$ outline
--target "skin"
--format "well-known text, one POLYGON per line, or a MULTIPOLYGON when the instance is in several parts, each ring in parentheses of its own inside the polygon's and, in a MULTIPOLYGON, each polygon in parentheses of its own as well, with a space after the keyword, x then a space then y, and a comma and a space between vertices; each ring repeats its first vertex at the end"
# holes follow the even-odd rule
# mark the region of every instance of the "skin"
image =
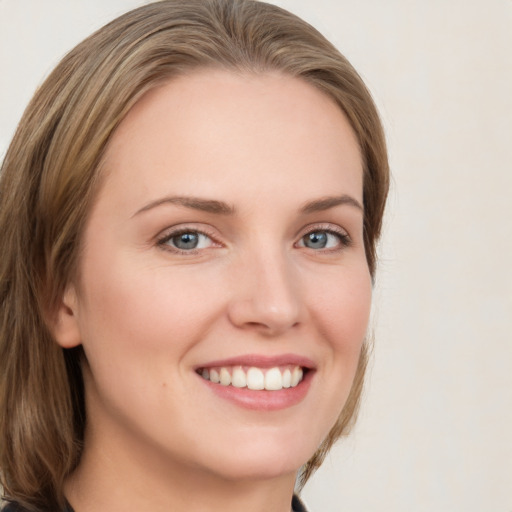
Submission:
POLYGON ((296 473, 330 431, 348 396, 368 322, 371 298, 371 284, 363 242, 362 176, 362 163, 356 139, 343 113, 327 96, 300 80, 277 74, 250 75, 208 70, 180 77, 145 95, 129 113, 113 136, 104 161, 105 177, 84 231, 79 277, 65 292, 55 328, 56 339, 64 348, 83 344, 87 360, 84 370, 88 418, 84 454, 79 466, 66 485, 66 494, 77 512, 93 510, 289 511, 296 473), (299 404, 272 411, 246 409, 212 392, 194 369, 209 362, 248 354, 268 356, 291 354, 309 359, 313 365, 308 392, 299 404), (207 211, 191 204, 160 201, 163 197, 195 197, 225 203, 231 213, 207 211), (180 230, 205 232, 195 250, 177 250, 169 236, 180 230), (311 232, 328 235, 326 248, 310 247, 304 237, 311 232), (325 198, 342 196, 341 204, 317 203, 325 198), (316 201, 316 209, 303 207, 316 201))

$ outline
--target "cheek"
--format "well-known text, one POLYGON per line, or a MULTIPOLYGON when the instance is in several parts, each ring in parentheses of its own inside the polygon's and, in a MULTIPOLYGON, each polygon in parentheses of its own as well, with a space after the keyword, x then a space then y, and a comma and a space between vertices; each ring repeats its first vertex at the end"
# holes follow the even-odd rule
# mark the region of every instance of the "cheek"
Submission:
POLYGON ((325 411, 329 411, 329 418, 326 425, 330 427, 335 422, 349 395, 358 365, 362 347, 366 337, 371 307, 372 289, 371 279, 366 266, 362 266, 356 270, 334 276, 321 286, 317 285, 315 295, 316 299, 315 314, 317 328, 321 335, 324 350, 326 354, 324 372, 321 372, 322 386, 326 393, 326 399, 328 403, 325 407, 325 411))
MULTIPOLYGON (((167 357, 180 358, 184 348, 193 344, 202 337, 216 314, 220 302, 212 287, 204 288, 205 276, 199 272, 193 273, 162 267, 135 266, 120 258, 113 262, 98 261, 84 270, 84 281, 87 285, 83 293, 84 299, 80 321, 84 347, 90 358, 109 352, 119 352, 119 363, 126 363, 129 355, 135 356, 134 363, 139 363, 142 358, 149 358, 156 353, 165 353, 167 357), (94 272, 88 271, 94 267, 94 272)), ((164 363, 162 359, 152 359, 156 365, 164 363)), ((211 282, 207 275, 206 281, 211 282)))
POLYGON ((121 257, 109 263, 104 261, 88 268, 94 268, 94 272, 84 273, 84 281, 87 285, 83 292, 80 323, 84 349, 88 363, 89 406, 93 409, 101 404, 124 421, 128 415, 133 422, 137 423, 126 403, 133 404, 133 409, 160 425, 168 425, 169 418, 162 419, 163 412, 177 408, 187 410, 188 404, 193 402, 194 397, 188 396, 189 390, 181 384, 191 378, 187 374, 191 351, 205 337, 217 314, 219 301, 213 294, 213 289, 204 291, 204 276, 188 275, 184 272, 171 272, 169 268, 128 265, 121 257), (180 393, 169 395, 169 389, 181 389, 180 393))
POLYGON ((317 281, 315 288, 315 302, 314 306, 319 327, 324 333, 334 351, 358 354, 367 330, 371 307, 372 291, 371 279, 366 266, 361 266, 360 268, 326 278, 321 287, 317 281))

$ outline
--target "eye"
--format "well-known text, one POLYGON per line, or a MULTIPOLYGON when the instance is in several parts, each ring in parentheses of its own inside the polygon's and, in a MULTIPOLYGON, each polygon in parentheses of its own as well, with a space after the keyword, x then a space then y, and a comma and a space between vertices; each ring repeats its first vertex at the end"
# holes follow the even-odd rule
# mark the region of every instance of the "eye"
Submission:
POLYGON ((300 247, 304 247, 315 250, 319 250, 340 249, 349 245, 350 243, 350 237, 345 233, 338 232, 333 230, 321 229, 316 229, 309 232, 301 238, 298 244, 300 247))
POLYGON ((207 234, 194 230, 181 230, 181 231, 168 234, 157 243, 165 248, 171 247, 171 249, 175 249, 181 252, 187 252, 207 248, 213 246, 214 244, 213 240, 207 234))

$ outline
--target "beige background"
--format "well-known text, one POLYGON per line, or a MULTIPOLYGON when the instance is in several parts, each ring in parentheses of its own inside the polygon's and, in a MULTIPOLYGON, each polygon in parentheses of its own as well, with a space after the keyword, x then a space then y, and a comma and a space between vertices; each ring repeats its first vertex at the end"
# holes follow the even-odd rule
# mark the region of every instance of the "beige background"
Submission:
MULTIPOLYGON (((312 512, 423 512, 512 512, 512 93, 512 0, 282 0, 277 2, 307 19, 327 35, 355 65, 373 92, 385 121, 394 176, 375 298, 375 353, 360 421, 352 436, 339 445, 303 493, 312 512)), ((0 0, 0 155, 4 153, 15 126, 35 88, 67 49, 117 14, 142 3, 138 0, 0 0)))

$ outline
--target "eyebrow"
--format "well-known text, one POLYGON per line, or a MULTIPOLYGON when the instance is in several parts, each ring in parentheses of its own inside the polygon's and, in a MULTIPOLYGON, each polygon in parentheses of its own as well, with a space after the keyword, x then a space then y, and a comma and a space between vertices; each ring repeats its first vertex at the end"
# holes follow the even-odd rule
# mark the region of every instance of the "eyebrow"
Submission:
POLYGON ((222 215, 231 215, 235 213, 235 208, 224 202, 216 200, 204 199, 195 197, 183 196, 174 196, 170 197, 164 197, 149 203, 137 211, 133 216, 137 215, 164 204, 173 204, 210 213, 222 215))
POLYGON ((302 213, 306 214, 324 211, 338 206, 344 205, 348 205, 356 208, 362 212, 364 212, 364 209, 360 202, 351 196, 346 194, 339 196, 331 196, 320 198, 320 199, 308 202, 300 209, 302 213))
MULTIPOLYGON (((165 204, 172 204, 209 213, 221 215, 232 215, 236 212, 234 207, 222 201, 186 196, 172 196, 170 197, 164 197, 149 203, 138 210, 133 216, 134 216, 165 204)), ((331 196, 325 197, 305 203, 300 209, 300 213, 307 214, 324 211, 342 205, 348 205, 356 208, 361 211, 364 211, 363 207, 354 197, 347 195, 331 196)))

